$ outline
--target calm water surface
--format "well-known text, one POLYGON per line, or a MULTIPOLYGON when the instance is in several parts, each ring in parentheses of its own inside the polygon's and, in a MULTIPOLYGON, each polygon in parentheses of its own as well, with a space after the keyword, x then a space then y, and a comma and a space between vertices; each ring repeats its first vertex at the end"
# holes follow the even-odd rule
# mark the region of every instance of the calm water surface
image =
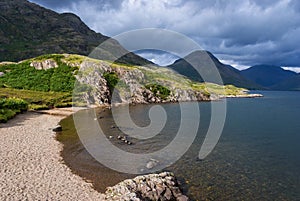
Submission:
MULTIPOLYGON (((204 160, 198 160, 197 157, 210 121, 210 102, 199 103, 201 118, 199 123, 200 127, 195 141, 185 155, 178 161, 165 170, 173 171, 180 181, 184 191, 194 200, 300 200, 300 121, 300 92, 261 92, 265 97, 252 99, 245 98, 233 99, 227 99, 227 117, 221 139, 211 154, 204 160)), ((72 116, 61 122, 64 131, 58 135, 58 139, 65 144, 62 154, 66 162, 75 173, 93 182, 96 189, 102 192, 108 186, 113 185, 123 179, 136 176, 115 172, 105 167, 94 160, 82 146, 75 131, 72 116)), ((180 123, 180 109, 178 104, 162 104, 168 116, 168 122, 159 135, 147 140, 140 140, 132 139, 135 145, 125 145, 115 138, 110 141, 123 150, 139 153, 146 153, 161 149, 173 139, 180 123)), ((121 134, 119 129, 111 127, 114 122, 109 110, 98 109, 95 114, 104 118, 98 118, 101 126, 106 133, 115 137, 121 134)), ((148 112, 152 105, 139 105, 131 107, 130 114, 137 125, 145 126, 149 123, 148 112)))

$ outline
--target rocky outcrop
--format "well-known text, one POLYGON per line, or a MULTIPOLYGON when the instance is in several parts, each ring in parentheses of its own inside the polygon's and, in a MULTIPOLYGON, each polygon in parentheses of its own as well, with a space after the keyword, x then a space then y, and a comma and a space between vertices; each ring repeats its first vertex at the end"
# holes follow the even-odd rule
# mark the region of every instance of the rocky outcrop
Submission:
POLYGON ((263 97, 263 95, 261 94, 238 94, 236 95, 220 95, 219 98, 252 98, 263 97))
POLYGON ((172 96, 171 94, 171 99, 177 102, 180 101, 206 101, 210 100, 210 98, 199 91, 197 91, 190 89, 186 90, 178 89, 175 88, 174 90, 174 94, 172 96))
POLYGON ((167 172, 163 172, 159 174, 152 174, 135 177, 134 179, 127 179, 112 187, 107 188, 105 195, 105 200, 114 201, 126 200, 137 201, 149 200, 182 201, 187 201, 188 197, 182 194, 177 181, 173 173, 167 172))
POLYGON ((187 101, 197 101, 210 100, 209 96, 190 88, 188 89, 183 89, 174 86, 173 82, 168 80, 160 81, 155 81, 157 85, 162 85, 170 90, 170 94, 165 98, 159 95, 160 91, 155 93, 145 86, 147 83, 152 82, 140 68, 129 68, 117 66, 113 67, 107 63, 103 62, 96 62, 88 61, 81 63, 80 70, 76 77, 78 82, 77 88, 81 85, 88 85, 92 88, 90 90, 82 91, 79 94, 83 100, 89 104, 110 104, 108 103, 119 104, 125 103, 132 104, 158 103, 187 101), (112 95, 110 90, 108 81, 103 76, 104 73, 115 73, 119 80, 112 95))
POLYGON ((105 63, 100 63, 84 62, 81 66, 81 72, 76 75, 77 83, 75 87, 80 89, 81 85, 86 85, 90 87, 88 90, 84 90, 84 91, 79 90, 79 94, 75 94, 75 96, 78 95, 87 103, 90 104, 100 104, 100 105, 109 103, 111 99, 111 94, 106 80, 104 79, 103 74, 105 72, 111 72, 112 70, 110 66, 105 63))
POLYGON ((38 70, 46 70, 52 68, 57 68, 58 66, 57 62, 51 59, 47 59, 43 61, 34 61, 29 65, 31 66, 38 70))

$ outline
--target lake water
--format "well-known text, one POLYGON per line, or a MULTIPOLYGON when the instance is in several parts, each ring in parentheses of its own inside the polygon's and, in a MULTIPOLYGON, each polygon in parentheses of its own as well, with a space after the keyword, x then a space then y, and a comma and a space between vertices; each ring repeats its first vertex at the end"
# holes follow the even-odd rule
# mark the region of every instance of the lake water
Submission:
MULTIPOLYGON (((210 121, 210 113, 211 104, 207 102, 198 103, 201 115, 199 131, 192 145, 180 160, 165 169, 174 172, 181 184, 185 193, 194 200, 300 200, 300 96, 300 92, 273 92, 263 91, 264 98, 237 98, 227 99, 227 113, 224 128, 220 139, 213 152, 202 161, 197 158, 210 121)), ((72 116, 62 121, 63 132, 58 135, 58 139, 65 145, 62 154, 66 163, 76 173, 88 180, 92 181, 96 189, 103 192, 106 186, 111 186, 124 179, 136 176, 111 170, 100 164, 89 155, 80 142, 75 130, 72 116)), ((162 104, 168 116, 168 120, 164 128, 159 135, 147 140, 130 139, 134 145, 127 146, 115 137, 122 134, 120 130, 114 127, 115 123, 109 110, 98 109, 96 112, 99 123, 107 135, 114 136, 111 143, 126 151, 136 153, 146 153, 160 150, 173 140, 180 123, 180 109, 178 104, 162 104)), ((138 105, 130 107, 130 115, 137 125, 146 126, 149 122, 148 111, 154 105, 138 105)))

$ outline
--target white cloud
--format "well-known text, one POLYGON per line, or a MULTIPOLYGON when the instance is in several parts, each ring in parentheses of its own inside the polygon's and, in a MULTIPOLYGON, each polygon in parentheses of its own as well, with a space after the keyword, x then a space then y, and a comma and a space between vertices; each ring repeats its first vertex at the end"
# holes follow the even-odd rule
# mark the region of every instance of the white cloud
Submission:
POLYGON ((293 71, 297 73, 300 73, 300 67, 282 67, 283 69, 293 71))
POLYGON ((237 63, 233 60, 224 60, 220 59, 220 62, 224 63, 222 64, 226 64, 230 65, 235 68, 241 70, 247 69, 248 68, 252 66, 241 65, 237 63))
POLYGON ((166 66, 171 64, 176 60, 180 58, 172 54, 164 52, 158 52, 148 51, 144 51, 142 52, 135 52, 139 55, 151 61, 156 64, 160 65, 161 66, 166 66))

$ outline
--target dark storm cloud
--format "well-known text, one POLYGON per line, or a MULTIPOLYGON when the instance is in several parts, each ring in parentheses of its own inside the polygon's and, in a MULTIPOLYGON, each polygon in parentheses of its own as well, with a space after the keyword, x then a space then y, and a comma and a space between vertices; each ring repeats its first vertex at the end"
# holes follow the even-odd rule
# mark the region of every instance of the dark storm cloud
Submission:
POLYGON ((296 66, 300 66, 300 1, 296 0, 224 0, 117 0, 113 1, 103 0, 75 0, 71 1, 41 0, 31 0, 42 4, 61 12, 73 12, 80 16, 90 27, 99 32, 111 36, 134 29, 149 28, 164 28, 179 32, 188 36, 195 40, 204 48, 212 52, 224 61, 233 64, 238 67, 248 66, 260 63, 274 64, 291 67, 296 66))
POLYGON ((59 10, 62 8, 67 8, 72 7, 73 4, 76 4, 82 2, 89 4, 95 5, 99 8, 112 8, 117 9, 123 0, 81 0, 83 1, 75 0, 28 0, 30 1, 41 5, 58 11, 59 10))

